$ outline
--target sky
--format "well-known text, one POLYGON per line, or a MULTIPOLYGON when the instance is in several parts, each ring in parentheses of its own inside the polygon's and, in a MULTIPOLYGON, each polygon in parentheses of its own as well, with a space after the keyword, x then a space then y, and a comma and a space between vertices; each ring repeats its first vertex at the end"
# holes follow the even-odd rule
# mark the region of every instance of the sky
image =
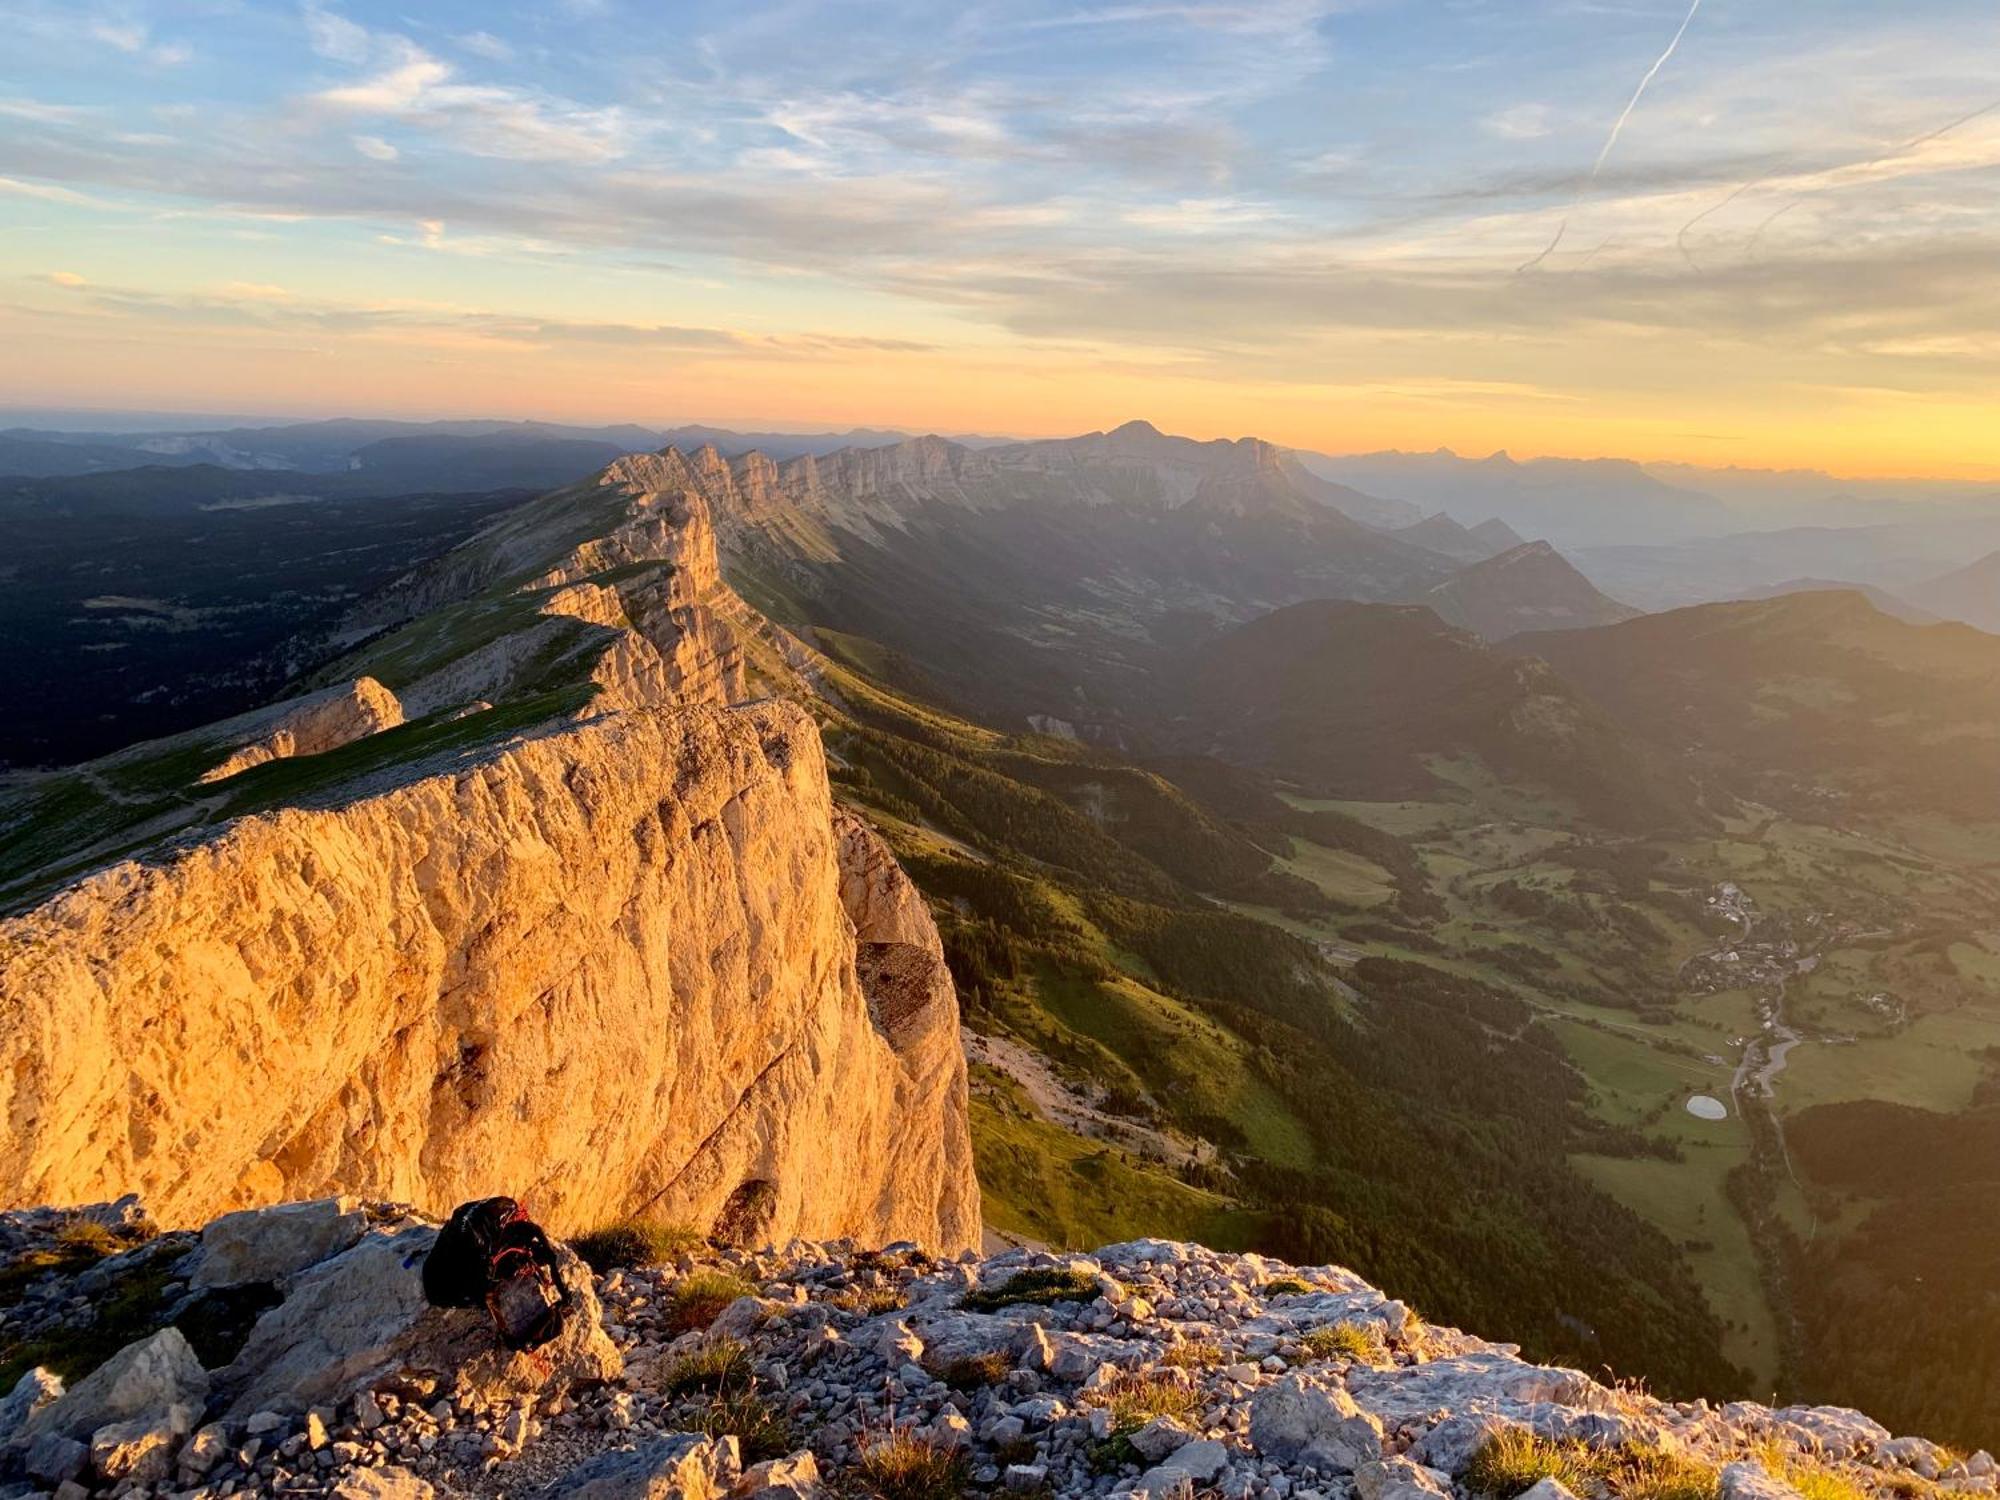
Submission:
POLYGON ((813 0, 265 3, 247 0, 0 0, 0 404, 356 415, 475 416, 1053 435, 1141 418, 1196 436, 1255 435, 1327 452, 1429 447, 2000 478, 2000 5, 1991 0, 1081 0, 847 4, 813 0))

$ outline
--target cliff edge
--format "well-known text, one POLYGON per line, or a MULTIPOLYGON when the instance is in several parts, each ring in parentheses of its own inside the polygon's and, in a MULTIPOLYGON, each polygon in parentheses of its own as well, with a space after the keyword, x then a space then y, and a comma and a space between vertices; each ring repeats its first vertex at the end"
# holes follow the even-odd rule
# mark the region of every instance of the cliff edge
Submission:
POLYGON ((508 1192, 559 1231, 635 1214, 756 1240, 849 1235, 957 1251, 980 1238, 955 996, 928 911, 872 831, 833 807, 818 732, 802 707, 747 697, 743 642, 761 623, 721 582, 700 497, 630 490, 609 475, 528 505, 378 599, 354 624, 355 646, 303 699, 47 780, 0 811, 0 824, 49 851, 43 866, 10 871, 14 914, 0 924, 0 1093, 11 1128, 0 1148, 0 1205, 75 1204, 137 1190, 160 1223, 184 1226, 247 1205, 340 1192, 407 1202, 435 1214, 472 1195, 508 1192), (330 713, 324 705, 366 700, 370 713, 330 713))

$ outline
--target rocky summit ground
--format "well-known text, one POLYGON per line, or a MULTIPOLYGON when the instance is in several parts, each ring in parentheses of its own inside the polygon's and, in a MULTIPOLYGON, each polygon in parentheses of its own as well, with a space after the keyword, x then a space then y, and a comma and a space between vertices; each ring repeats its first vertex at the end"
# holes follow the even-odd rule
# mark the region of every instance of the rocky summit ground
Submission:
POLYGON ((500 1351, 481 1315, 425 1307, 417 1276, 436 1226, 397 1207, 328 1200, 227 1215, 199 1233, 152 1235, 131 1201, 87 1211, 0 1214, 0 1353, 19 1376, 0 1406, 0 1495, 114 1496, 583 1497, 587 1500, 769 1500, 1212 1495, 1225 1500, 1433 1500, 1448 1496, 1549 1500, 1916 1500, 1996 1491, 1995 1461, 1891 1433, 1849 1409, 1671 1402, 1521 1359, 1517 1350, 1430 1323, 1348 1272, 1147 1239, 1076 1256, 1028 1251, 937 1260, 915 1247, 802 1242, 750 1251, 638 1226, 586 1238, 563 1257, 576 1302, 564 1336, 531 1356, 500 1351))

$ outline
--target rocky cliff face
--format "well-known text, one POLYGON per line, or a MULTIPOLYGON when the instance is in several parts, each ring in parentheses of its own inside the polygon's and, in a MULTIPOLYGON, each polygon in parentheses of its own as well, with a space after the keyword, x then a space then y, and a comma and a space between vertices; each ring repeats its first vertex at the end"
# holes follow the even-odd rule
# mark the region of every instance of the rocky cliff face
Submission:
POLYGON ((669 490, 635 494, 612 478, 520 511, 378 602, 364 628, 389 627, 336 671, 400 708, 316 758, 317 739, 220 747, 201 793, 174 792, 176 839, 100 867, 0 925, 0 1097, 12 1126, 0 1148, 0 1197, 9 1204, 86 1202, 138 1190, 161 1222, 184 1225, 241 1206, 333 1192, 363 1193, 436 1211, 496 1191, 524 1198, 552 1228, 576 1230, 630 1213, 758 1240, 810 1233, 961 1248, 979 1237, 955 999, 929 915, 873 832, 833 809, 817 730, 803 708, 773 701, 743 706, 742 627, 758 622, 721 583, 700 497, 669 490))

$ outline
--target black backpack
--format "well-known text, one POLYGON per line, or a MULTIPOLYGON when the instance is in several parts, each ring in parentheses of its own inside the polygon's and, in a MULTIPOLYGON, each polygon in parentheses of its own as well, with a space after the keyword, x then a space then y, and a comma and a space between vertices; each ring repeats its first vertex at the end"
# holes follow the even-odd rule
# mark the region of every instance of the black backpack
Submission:
POLYGON ((441 1229, 422 1266, 422 1284, 427 1302, 438 1308, 486 1308, 501 1343, 512 1351, 531 1350, 551 1341, 561 1333, 571 1296, 550 1241, 513 1198, 497 1197, 461 1204, 441 1229))

